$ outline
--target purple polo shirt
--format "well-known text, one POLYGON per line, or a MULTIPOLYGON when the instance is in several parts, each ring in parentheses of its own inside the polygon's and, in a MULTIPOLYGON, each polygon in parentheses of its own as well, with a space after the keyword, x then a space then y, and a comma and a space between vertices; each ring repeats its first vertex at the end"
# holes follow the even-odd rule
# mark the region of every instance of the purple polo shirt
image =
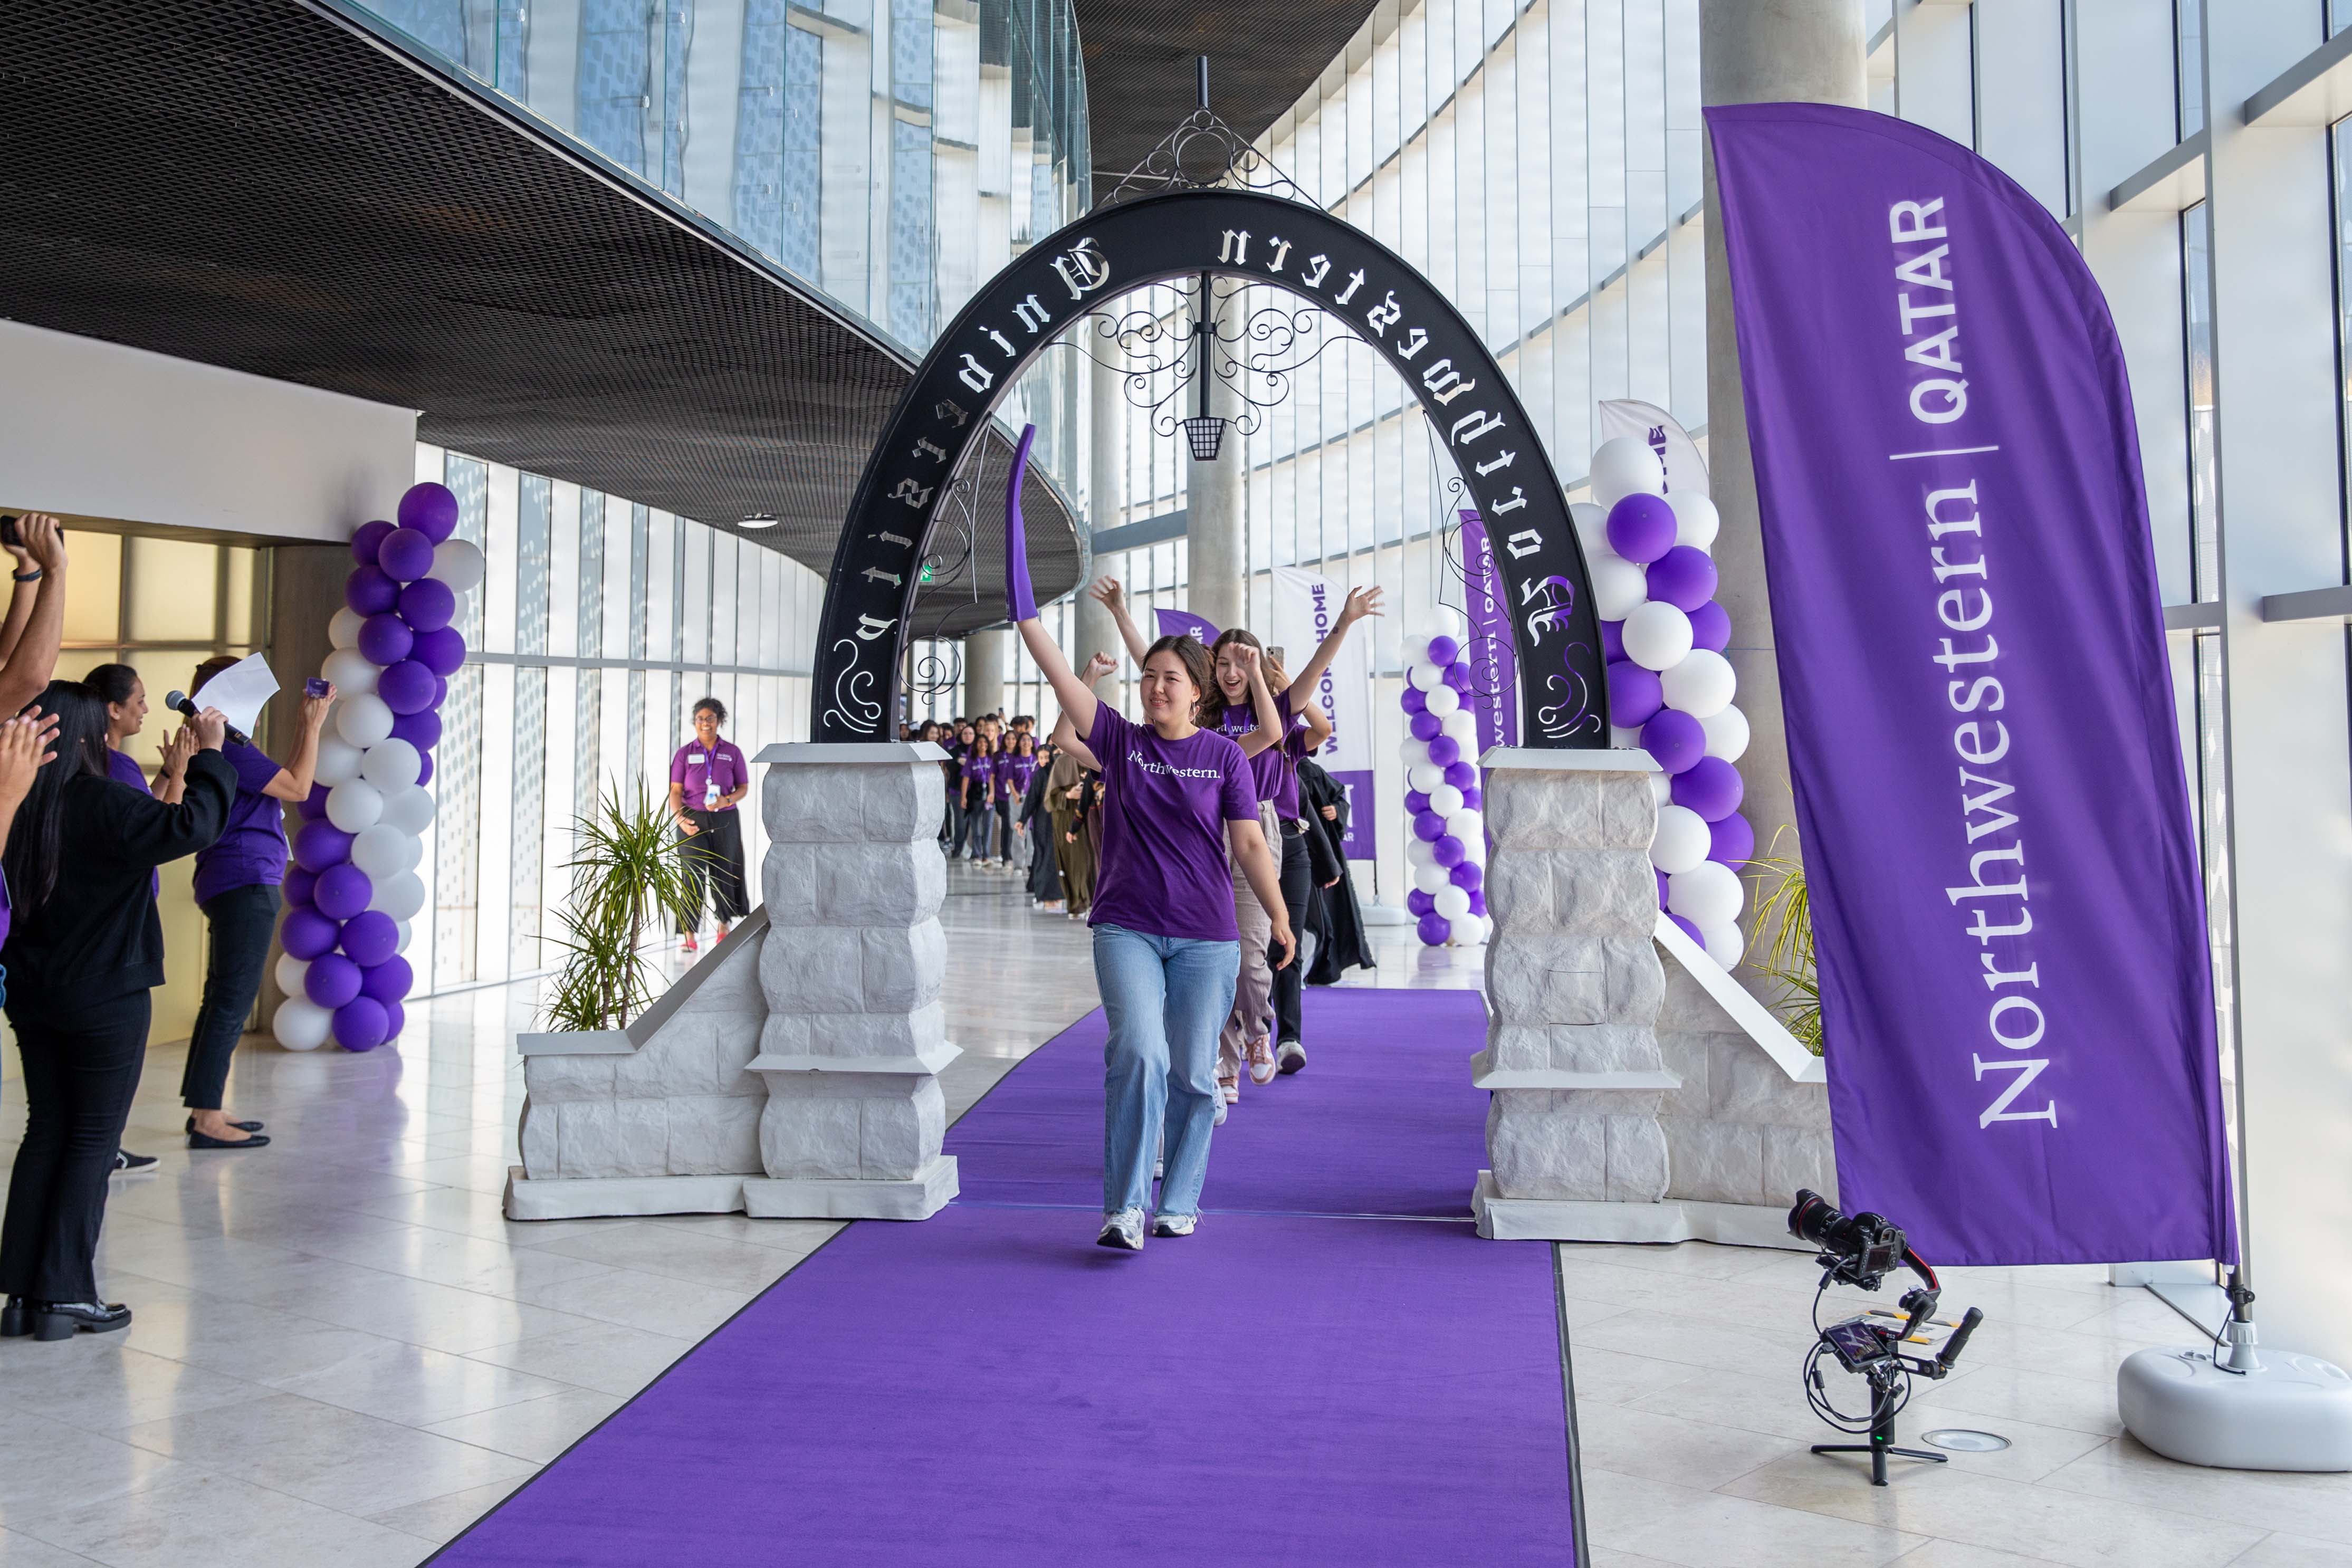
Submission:
MULTIPOLYGON (((147 779, 139 764, 120 749, 109 747, 107 752, 109 774, 114 780, 138 789, 143 794, 152 794, 147 779)), ((151 874, 151 897, 160 896, 160 871, 151 874)))
POLYGON ((223 833, 214 844, 195 855, 193 894, 199 906, 218 895, 247 885, 278 886, 283 881, 288 855, 280 802, 261 792, 282 770, 280 765, 252 745, 227 742, 221 752, 237 775, 238 783, 223 833))
MULTIPOLYGON (((1290 807, 1287 816, 1296 816, 1297 795, 1296 760, 1286 740, 1247 759, 1253 773, 1256 800, 1276 802, 1279 813, 1286 786, 1290 807)), ((1254 703, 1228 704, 1220 721, 1220 731, 1237 742, 1257 727, 1258 721, 1254 703)), ((1288 690, 1275 693, 1275 703, 1288 733, 1296 733, 1301 721, 1294 714, 1288 690)))
MULTIPOLYGON (((682 786, 683 803, 688 809, 704 810, 708 784, 715 782, 719 795, 730 794, 749 782, 748 764, 741 751, 722 736, 707 749, 698 738, 688 742, 674 754, 670 771, 670 782, 682 786)), ((732 811, 738 808, 730 804, 719 809, 732 811)))
POLYGON ((1149 726, 1133 724, 1106 703, 1099 703, 1087 744, 1102 766, 1104 826, 1097 889, 1090 924, 1113 924, 1143 934, 1210 941, 1238 942, 1224 823, 1256 820, 1256 797, 1251 765, 1235 742, 1219 731, 1202 728, 1182 741, 1168 742, 1149 726))

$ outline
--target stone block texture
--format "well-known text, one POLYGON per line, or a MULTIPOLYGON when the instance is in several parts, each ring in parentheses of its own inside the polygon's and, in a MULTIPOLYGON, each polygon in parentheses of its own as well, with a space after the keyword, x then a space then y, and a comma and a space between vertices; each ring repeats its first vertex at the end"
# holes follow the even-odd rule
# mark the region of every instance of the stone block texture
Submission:
POLYGON ((1797 1188, 1809 1187, 1835 1200, 1837 1190, 1825 1085, 1793 1081, 1676 962, 1668 961, 1657 1037, 1667 1066, 1682 1083, 1664 1098, 1661 1120, 1671 1157, 1670 1197, 1780 1207, 1792 1204, 1797 1188))

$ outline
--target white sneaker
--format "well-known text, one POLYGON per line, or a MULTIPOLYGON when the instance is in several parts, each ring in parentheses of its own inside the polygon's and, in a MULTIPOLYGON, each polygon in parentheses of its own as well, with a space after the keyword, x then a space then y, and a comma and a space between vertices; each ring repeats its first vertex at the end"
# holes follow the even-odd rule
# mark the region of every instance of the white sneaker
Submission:
POLYGON ((1279 1072, 1286 1076, 1295 1074, 1303 1069, 1307 1058, 1301 1044, 1294 1039, 1282 1042, 1279 1051, 1279 1072))
POLYGON ((1260 1086, 1270 1084, 1276 1077, 1278 1069, 1271 1040, 1260 1039, 1250 1043, 1248 1047, 1249 1075, 1253 1082, 1260 1086))
POLYGON ((1097 1239, 1097 1246, 1140 1252, 1144 1245, 1145 1214, 1141 1207, 1130 1207, 1107 1215, 1097 1239))
POLYGON ((1198 1221, 1198 1215, 1161 1215, 1155 1217, 1150 1233, 1157 1237, 1185 1237, 1194 1234, 1198 1221))
POLYGON ((1221 1094, 1215 1098, 1213 1121, 1213 1126, 1222 1127, 1227 1120, 1229 1112, 1229 1104, 1221 1094))

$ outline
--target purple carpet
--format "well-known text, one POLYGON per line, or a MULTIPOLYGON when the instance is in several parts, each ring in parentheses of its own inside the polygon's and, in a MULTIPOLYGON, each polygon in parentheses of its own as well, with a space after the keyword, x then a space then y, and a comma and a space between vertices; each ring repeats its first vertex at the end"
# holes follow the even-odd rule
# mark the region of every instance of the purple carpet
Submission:
POLYGON ((1201 1234, 1124 1256, 1092 1246, 1099 1201, 1101 1016, 1094 1014, 1033 1055, 950 1134, 967 1198, 927 1223, 853 1225, 435 1560, 448 1565, 615 1568, 678 1564, 1481 1563, 1571 1564, 1570 1495, 1559 1336, 1547 1247, 1479 1242, 1466 1224, 1337 1215, 1461 1214, 1478 1166, 1484 1096, 1467 1088, 1467 1062, 1482 1031, 1475 994, 1347 990, 1309 994, 1309 1070, 1245 1096, 1215 1142, 1201 1234))

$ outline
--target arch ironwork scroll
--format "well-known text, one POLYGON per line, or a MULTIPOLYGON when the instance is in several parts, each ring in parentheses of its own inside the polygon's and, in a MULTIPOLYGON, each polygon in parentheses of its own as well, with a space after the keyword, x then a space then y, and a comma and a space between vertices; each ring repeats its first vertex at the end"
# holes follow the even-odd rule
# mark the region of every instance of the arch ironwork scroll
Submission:
POLYGON ((830 572, 814 662, 811 739, 841 743, 887 739, 920 564, 947 494, 993 405, 1043 349, 1076 318, 1146 285, 1206 273, 1286 289, 1341 320, 1402 376, 1454 457, 1471 501, 1486 520, 1506 579, 1521 681, 1521 743, 1542 748, 1598 749, 1609 745, 1604 659, 1586 563, 1555 470, 1515 391, 1469 324, 1424 276, 1370 237, 1313 205, 1253 191, 1207 186, 1130 198, 1098 209, 1033 247, 982 288, 934 345, 892 415, 860 480, 830 572))

